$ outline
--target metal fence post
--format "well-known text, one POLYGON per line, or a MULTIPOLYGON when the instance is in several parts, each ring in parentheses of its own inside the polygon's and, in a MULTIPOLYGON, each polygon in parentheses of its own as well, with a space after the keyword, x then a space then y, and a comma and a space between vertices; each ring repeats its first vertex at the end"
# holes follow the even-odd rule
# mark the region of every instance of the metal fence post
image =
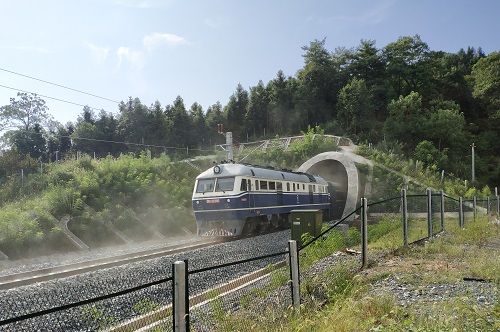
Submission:
POLYGON ((487 215, 489 216, 491 211, 489 210, 491 210, 490 207, 490 198, 488 195, 487 200, 487 215))
POLYGON ((463 201, 462 197, 459 197, 459 227, 462 228, 464 227, 464 223, 463 206, 463 201))
POLYGON ((473 217, 474 221, 476 221, 477 205, 477 201, 476 196, 473 196, 473 217))
POLYGON ((289 243, 289 259, 291 283, 292 299, 292 304, 294 308, 299 309, 300 307, 300 293, 299 266, 298 259, 297 242, 294 240, 289 240, 288 245, 289 243))
POLYGON ((402 217, 403 229, 403 233, 404 247, 408 247, 408 237, 407 218, 407 193, 406 189, 401 189, 402 197, 401 195, 402 201, 402 217))
POLYGON ((184 298, 185 304, 185 316, 186 331, 190 331, 190 317, 189 296, 189 272, 188 274, 189 268, 188 263, 188 259, 184 259, 185 267, 185 300, 184 298))
POLYGON ((500 196, 498 195, 496 195, 496 207, 497 205, 496 210, 497 216, 500 215, 500 196))
POLYGON ((361 225, 362 247, 362 265, 361 269, 367 267, 367 248, 368 244, 367 219, 367 201, 366 197, 361 199, 362 207, 362 220, 361 225))
POLYGON ((444 199, 444 192, 442 189, 440 192, 440 197, 441 221, 441 231, 445 230, 444 229, 444 216, 445 212, 444 199))
POLYGON ((176 261, 173 265, 173 273, 174 277, 173 284, 173 326, 175 332, 183 332, 187 331, 186 316, 187 318, 186 305, 185 301, 187 288, 186 285, 186 265, 184 261, 176 261))
POLYGON ((428 188, 426 189, 427 195, 427 209, 428 229, 428 238, 431 239, 432 239, 433 235, 432 222, 432 193, 430 188, 428 188))

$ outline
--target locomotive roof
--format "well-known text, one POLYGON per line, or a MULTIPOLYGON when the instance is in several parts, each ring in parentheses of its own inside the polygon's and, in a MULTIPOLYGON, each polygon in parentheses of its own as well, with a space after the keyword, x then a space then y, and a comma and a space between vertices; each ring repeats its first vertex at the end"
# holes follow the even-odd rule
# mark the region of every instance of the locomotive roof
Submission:
POLYGON ((271 167, 265 167, 246 164, 241 164, 225 163, 223 164, 219 164, 205 171, 198 175, 197 179, 220 177, 225 177, 244 176, 269 179, 292 181, 309 182, 323 184, 327 184, 321 177, 308 174, 309 173, 296 172, 289 170, 278 170, 271 167), (220 172, 216 173, 213 168, 220 167, 220 172))

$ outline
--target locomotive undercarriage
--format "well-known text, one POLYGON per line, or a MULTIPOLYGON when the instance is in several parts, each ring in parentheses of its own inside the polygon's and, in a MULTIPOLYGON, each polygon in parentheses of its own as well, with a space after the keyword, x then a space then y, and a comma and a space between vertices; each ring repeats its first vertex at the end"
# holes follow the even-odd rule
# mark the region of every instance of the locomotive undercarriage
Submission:
POLYGON ((242 235, 261 234, 267 232, 277 229, 283 229, 288 227, 289 223, 288 214, 274 214, 272 215, 266 215, 251 217, 247 218, 245 224, 242 235))

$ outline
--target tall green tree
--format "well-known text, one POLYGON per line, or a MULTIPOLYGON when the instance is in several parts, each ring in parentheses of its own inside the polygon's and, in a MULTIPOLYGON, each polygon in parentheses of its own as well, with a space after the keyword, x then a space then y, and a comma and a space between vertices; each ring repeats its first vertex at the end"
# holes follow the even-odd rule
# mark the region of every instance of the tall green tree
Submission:
POLYGON ((416 92, 411 92, 407 97, 400 96, 399 99, 391 101, 388 106, 389 115, 384 124, 384 134, 387 139, 400 142, 405 144, 405 152, 409 155, 415 148, 418 143, 425 139, 426 127, 428 123, 422 103, 422 97, 416 92))
POLYGON ((136 150, 142 150, 145 148, 140 144, 149 144, 148 139, 151 129, 152 121, 149 110, 146 106, 141 103, 139 98, 132 99, 131 96, 127 103, 121 102, 119 105, 119 111, 120 111, 117 128, 117 131, 120 137, 126 142, 135 144, 129 146, 129 149, 136 150))
POLYGON ((361 40, 360 45, 358 45, 354 51, 349 53, 350 60, 346 70, 348 77, 353 77, 362 78, 371 94, 374 112, 378 119, 385 120, 386 115, 386 107, 388 102, 388 98, 386 74, 386 65, 382 57, 382 51, 376 47, 374 40, 361 40))
POLYGON ((226 131, 229 131, 233 133, 233 137, 237 140, 242 141, 244 136, 243 120, 247 111, 249 100, 249 96, 247 91, 243 88, 241 84, 238 84, 235 92, 231 96, 228 103, 224 109, 224 111, 227 121, 227 126, 226 131))
POLYGON ((473 82, 473 96, 481 101, 486 107, 489 114, 491 114, 500 109, 500 52, 493 52, 486 57, 479 59, 473 67, 471 75, 473 82))
POLYGON ((261 79, 256 86, 250 88, 249 101, 244 120, 244 124, 247 136, 255 138, 263 134, 266 130, 269 131, 269 94, 261 79))
POLYGON ((218 133, 218 124, 223 124, 226 128, 226 120, 223 111, 223 106, 218 100, 216 103, 208 107, 207 111, 205 116, 207 129, 208 139, 209 146, 212 147, 217 144, 225 144, 225 138, 218 133))
POLYGON ((308 46, 303 46, 302 50, 306 52, 303 56, 305 64, 303 68, 298 70, 297 77, 301 87, 301 91, 300 95, 305 108, 302 117, 305 124, 314 126, 327 121, 331 118, 335 103, 338 89, 335 89, 335 82, 337 75, 332 58, 329 52, 325 47, 326 38, 322 40, 315 40, 308 46))
POLYGON ((22 155, 28 155, 32 158, 36 159, 46 157, 47 149, 47 144, 45 136, 45 132, 43 128, 37 122, 33 126, 26 129, 13 130, 9 132, 9 137, 13 147, 22 155))
POLYGON ((344 135, 351 137, 364 133, 365 138, 367 136, 370 130, 370 124, 373 120, 373 114, 372 110, 373 104, 371 100, 370 92, 366 86, 364 79, 359 79, 355 77, 340 91, 337 104, 337 114, 338 121, 345 130, 344 135))
POLYGON ((295 79, 291 77, 286 77, 281 70, 277 73, 277 77, 269 82, 267 88, 269 99, 269 117, 271 121, 271 128, 273 133, 279 134, 283 134, 289 131, 295 116, 293 113, 295 106, 295 101, 298 89, 295 79))
POLYGON ((14 127, 28 131, 29 128, 35 128, 33 127, 36 123, 42 126, 48 123, 52 118, 47 112, 49 108, 45 105, 45 101, 35 94, 31 93, 19 92, 17 94, 18 99, 10 98, 10 105, 0 107, 0 130, 14 127))
POLYGON ((383 50, 383 55, 384 59, 387 64, 387 70, 392 88, 392 95, 394 99, 400 96, 405 96, 413 92, 421 92, 426 83, 432 76, 432 72, 429 67, 430 57, 430 50, 427 44, 421 40, 419 34, 412 37, 407 36, 398 38, 397 42, 389 43, 383 50))
POLYGON ((189 112, 190 120, 193 125, 192 129, 196 134, 192 136, 192 140, 190 146, 196 147, 199 149, 205 148, 208 143, 208 136, 205 115, 202 106, 195 101, 190 108, 189 112))
POLYGON ((172 146, 180 148, 186 148, 191 143, 192 137, 198 135, 198 133, 195 133, 192 129, 192 122, 190 117, 188 113, 183 100, 181 96, 177 96, 172 105, 165 108, 165 113, 168 120, 171 124, 171 129, 169 135, 169 146, 172 146))

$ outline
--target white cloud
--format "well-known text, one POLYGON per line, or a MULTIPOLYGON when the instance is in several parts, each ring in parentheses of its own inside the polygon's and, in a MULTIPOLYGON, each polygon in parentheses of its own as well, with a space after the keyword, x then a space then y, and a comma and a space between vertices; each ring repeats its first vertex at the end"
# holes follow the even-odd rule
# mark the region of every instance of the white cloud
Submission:
POLYGON ((175 46, 184 44, 188 44, 186 39, 178 35, 165 33, 163 34, 155 32, 155 33, 143 37, 143 43, 147 50, 150 51, 163 45, 171 46, 175 46))
POLYGON ((86 44, 87 48, 91 51, 92 56, 97 63, 101 64, 105 63, 107 57, 110 50, 110 48, 102 47, 95 45, 91 43, 87 42, 86 44))
POLYGON ((135 70, 139 71, 143 68, 145 64, 145 60, 143 52, 135 51, 127 47, 119 47, 117 51, 117 53, 119 60, 118 67, 119 69, 124 61, 125 61, 129 63, 135 70))

